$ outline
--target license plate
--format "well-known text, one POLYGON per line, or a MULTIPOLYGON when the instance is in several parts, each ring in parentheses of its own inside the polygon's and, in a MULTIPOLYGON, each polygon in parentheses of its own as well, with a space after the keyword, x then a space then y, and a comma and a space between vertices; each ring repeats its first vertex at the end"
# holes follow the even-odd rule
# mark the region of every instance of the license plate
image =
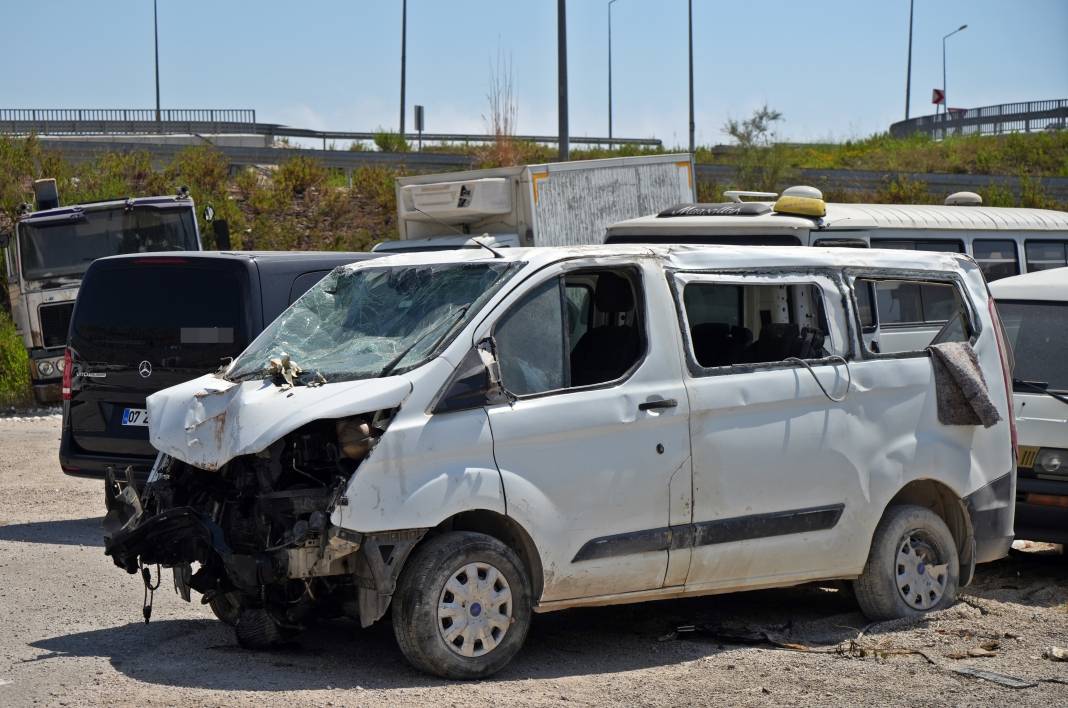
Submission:
POLYGON ((122 415, 121 425, 126 426, 148 427, 148 415, 146 409, 132 408, 125 408, 122 415))

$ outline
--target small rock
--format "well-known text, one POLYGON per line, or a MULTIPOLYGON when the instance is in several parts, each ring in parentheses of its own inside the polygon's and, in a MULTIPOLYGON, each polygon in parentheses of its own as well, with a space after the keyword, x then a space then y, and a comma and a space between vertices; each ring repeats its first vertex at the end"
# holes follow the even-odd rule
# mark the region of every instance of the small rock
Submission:
POLYGON ((1068 661, 1068 649, 1056 646, 1050 646, 1045 649, 1042 654, 1043 658, 1054 661, 1068 661))

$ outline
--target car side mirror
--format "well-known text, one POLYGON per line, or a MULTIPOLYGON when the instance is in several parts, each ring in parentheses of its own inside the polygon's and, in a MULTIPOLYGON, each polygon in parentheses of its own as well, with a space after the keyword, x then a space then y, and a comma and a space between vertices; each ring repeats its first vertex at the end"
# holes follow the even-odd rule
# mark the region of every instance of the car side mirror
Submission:
POLYGON ((10 244, 11 238, 11 233, 0 233, 0 248, 6 248, 10 244))
POLYGON ((228 221, 224 219, 219 219, 212 222, 212 228, 216 244, 216 249, 220 251, 229 251, 231 248, 231 241, 228 221))
POLYGON ((501 384, 500 371, 495 352, 495 343, 491 337, 482 340, 466 354, 431 407, 431 413, 440 413, 481 407, 501 401, 504 393, 501 384))

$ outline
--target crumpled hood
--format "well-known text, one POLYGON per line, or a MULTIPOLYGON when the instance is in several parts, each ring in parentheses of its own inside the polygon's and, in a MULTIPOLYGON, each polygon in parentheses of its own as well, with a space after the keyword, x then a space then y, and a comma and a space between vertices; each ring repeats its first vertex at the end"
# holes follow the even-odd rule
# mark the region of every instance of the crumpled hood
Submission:
POLYGON ((285 390, 266 379, 236 383, 209 374, 150 395, 147 400, 150 442, 160 452, 207 471, 217 469, 235 457, 260 452, 286 434, 314 420, 339 418, 399 406, 412 390, 412 383, 407 377, 401 376, 333 383, 316 387, 298 386, 285 390))

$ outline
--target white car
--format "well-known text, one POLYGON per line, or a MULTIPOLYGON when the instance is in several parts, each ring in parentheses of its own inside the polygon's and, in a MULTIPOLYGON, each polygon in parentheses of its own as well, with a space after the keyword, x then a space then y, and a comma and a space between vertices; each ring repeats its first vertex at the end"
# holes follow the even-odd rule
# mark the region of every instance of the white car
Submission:
POLYGON ((971 259, 953 254, 846 249, 613 245, 592 247, 454 251, 400 255, 338 268, 281 315, 221 374, 203 376, 149 397, 150 441, 162 453, 144 494, 110 479, 107 551, 129 573, 152 563, 174 568, 178 590, 203 592, 245 646, 264 646, 285 637, 319 614, 347 614, 370 626, 391 606, 395 634, 405 656, 421 670, 452 678, 486 677, 504 666, 523 645, 532 612, 852 579, 861 608, 872 618, 904 617, 948 606, 971 578, 975 564, 1002 557, 1011 543, 1015 472, 1007 356, 980 269, 971 259), (946 305, 942 331, 910 349, 870 348, 860 334, 863 310, 927 289, 946 305), (987 418, 949 425, 938 420, 943 398, 927 343, 956 344, 973 362, 976 397, 986 397, 987 418))
POLYGON ((1068 366, 1063 358, 1068 340, 1068 268, 1056 268, 1000 280, 990 285, 1015 355, 1014 382, 1015 414, 1019 429, 1018 493, 1016 511, 1016 536, 1023 539, 1068 544, 1068 366))

